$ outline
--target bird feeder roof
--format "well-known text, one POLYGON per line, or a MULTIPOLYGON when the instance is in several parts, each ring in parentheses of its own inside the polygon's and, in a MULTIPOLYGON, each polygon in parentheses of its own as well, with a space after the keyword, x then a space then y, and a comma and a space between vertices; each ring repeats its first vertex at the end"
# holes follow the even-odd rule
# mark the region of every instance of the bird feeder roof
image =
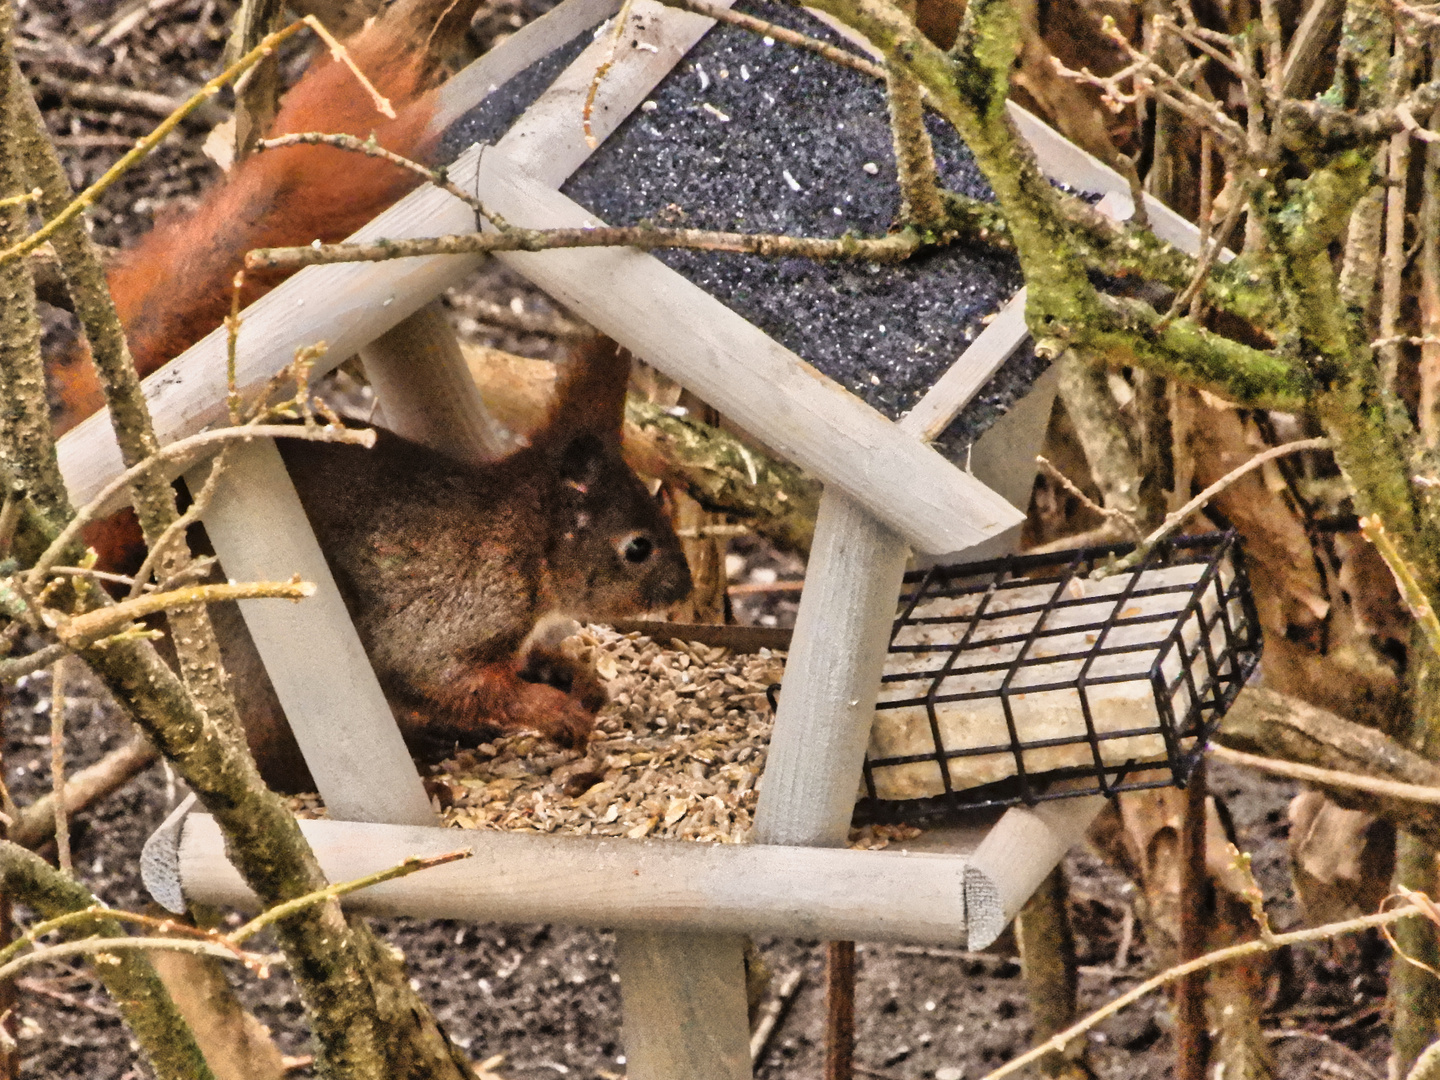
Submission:
MULTIPOLYGON (((833 238, 847 234, 882 236, 898 218, 900 198, 884 92, 877 80, 811 52, 722 23, 710 30, 562 186, 561 191, 610 225, 665 224, 691 228, 833 238)), ((898 264, 770 258, 734 253, 666 249, 658 258, 891 420, 897 420, 916 404, 983 329, 984 322, 1024 284, 1013 254, 959 242, 939 252, 898 264)), ((588 32, 560 46, 453 123, 444 135, 447 151, 500 138, 528 104, 592 38, 588 32)), ((1017 350, 937 440, 947 457, 962 463, 966 448, 1028 390, 1046 367, 1027 346, 1017 350)), ((988 201, 992 194, 955 130, 933 113, 926 116, 942 183, 952 191, 988 201)), ((841 47, 847 45, 830 27, 803 9, 755 2, 748 11, 841 47)))

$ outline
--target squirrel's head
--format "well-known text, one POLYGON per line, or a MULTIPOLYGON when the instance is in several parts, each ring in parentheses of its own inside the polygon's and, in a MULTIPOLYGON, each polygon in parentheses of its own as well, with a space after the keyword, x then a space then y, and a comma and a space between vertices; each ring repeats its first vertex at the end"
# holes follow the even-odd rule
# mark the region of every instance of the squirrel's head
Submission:
POLYGON ((577 617, 616 618, 638 614, 674 604, 688 596, 693 582, 678 539, 653 498, 620 455, 619 440, 584 431, 555 447, 554 474, 558 479, 554 511, 554 546, 550 554, 550 568, 557 597, 568 613, 577 617))

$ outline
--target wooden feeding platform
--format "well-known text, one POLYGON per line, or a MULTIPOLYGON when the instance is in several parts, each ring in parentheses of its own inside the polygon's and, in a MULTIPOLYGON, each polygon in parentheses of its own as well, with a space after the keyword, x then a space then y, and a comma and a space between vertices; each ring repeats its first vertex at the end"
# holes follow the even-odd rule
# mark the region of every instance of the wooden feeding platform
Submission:
MULTIPOLYGON (((1103 806, 1101 793, 1047 802, 1038 786, 970 827, 892 833, 886 850, 847 849, 857 792, 879 783, 874 752, 868 785, 864 765, 908 558, 1005 554, 1020 525, 1054 385, 1027 350, 1019 274, 1006 257, 961 246, 902 265, 826 264, 700 253, 581 249, 495 256, 826 485, 776 713, 761 715, 754 688, 779 659, 657 649, 596 637, 623 683, 590 765, 522 757, 513 742, 476 752, 456 775, 452 811, 494 825, 525 802, 555 829, 457 831, 442 826, 414 768, 276 449, 264 441, 238 446, 204 522, 229 578, 306 578, 318 589, 303 605, 244 602, 241 609, 331 817, 302 824, 332 880, 466 842, 482 856, 351 897, 356 908, 489 920, 546 919, 616 927, 630 1076, 735 1080, 749 1072, 740 933, 985 943, 995 938, 1103 806), (702 701, 673 682, 687 670, 713 670, 744 707, 702 701), (625 720, 644 688, 667 724, 625 720), (675 843, 691 825, 697 838, 748 838, 749 843, 675 843)), ((594 99, 592 148, 580 114, 609 35, 593 32, 619 8, 613 0, 567 0, 459 74, 443 89, 437 126, 454 156, 447 176, 516 226, 581 227, 646 219, 746 231, 789 229, 812 236, 884 231, 898 204, 883 98, 861 75, 685 12, 635 0, 616 61, 594 99)), ((391 428, 457 456, 484 456, 503 444, 432 301, 478 266, 481 256, 440 256, 308 268, 247 309, 239 339, 237 383, 252 394, 289 363, 297 347, 327 341, 322 370, 358 352, 391 428)), ((181 810, 147 845, 147 883, 162 902, 246 902, 212 821, 181 810)), ((145 381, 158 438, 167 443, 226 420, 225 335, 217 331, 145 381)), ((1128 217, 1128 184, 1019 109, 1011 113, 1049 175, 1128 217)), ((426 186, 375 219, 355 239, 399 239, 474 231, 475 212, 446 192, 426 186)), ((107 417, 94 416, 60 441, 60 462, 74 501, 85 503, 122 470, 107 417)), ((963 145, 931 118, 944 179, 969 194, 985 195, 963 145)), ((1154 232, 1193 252, 1196 231, 1153 200, 1147 207, 1154 232)), ((751 10, 821 37, 833 31, 812 14, 774 4, 751 10)), ((958 757, 941 740, 928 750, 942 787, 956 788, 958 757)), ((1099 754, 1100 793, 1118 766, 1099 754)), ((1030 777, 1022 746, 1010 782, 1030 777)), ((1094 754, 1096 732, 1074 743, 1094 754)))

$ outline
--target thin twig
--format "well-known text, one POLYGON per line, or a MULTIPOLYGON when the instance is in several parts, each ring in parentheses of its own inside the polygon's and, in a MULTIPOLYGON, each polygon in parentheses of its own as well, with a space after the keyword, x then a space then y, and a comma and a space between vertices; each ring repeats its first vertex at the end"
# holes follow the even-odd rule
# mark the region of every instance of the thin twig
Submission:
POLYGON ((750 1039, 750 1053, 752 1065, 758 1066, 780 1022, 804 979, 804 969, 799 967, 788 972, 761 1011, 750 1039))
POLYGON ((395 118, 395 112, 388 102, 363 75, 343 48, 313 15, 307 15, 283 29, 266 36, 259 45, 204 85, 123 156, 97 180, 77 196, 59 213, 23 240, 0 252, 0 265, 22 256, 36 248, 90 206, 129 169, 146 156, 188 116, 214 97, 222 87, 271 54, 278 46, 307 25, 325 41, 336 59, 346 64, 372 97, 378 110, 388 117, 395 118))
POLYGON ((177 126, 188 116, 216 95, 223 86, 266 57, 278 45, 296 33, 309 21, 319 22, 308 16, 267 37, 254 49, 202 87, 151 132, 140 140, 95 182, 78 195, 62 211, 25 239, 0 253, 0 264, 21 256, 37 247, 93 203, 130 168, 147 155, 177 126))
POLYGON ((829 941, 826 948, 825 1043, 824 1080, 853 1080, 854 1073, 855 1021, 854 1008, 855 986, 855 943, 851 941, 829 941))
MULTIPOLYGON (((158 753, 145 735, 137 735, 129 742, 105 755, 100 761, 77 771, 67 779, 63 791, 64 811, 72 818, 102 798, 117 790, 156 760, 158 753)), ((33 850, 49 835, 56 818, 53 804, 60 801, 55 793, 49 793, 37 799, 18 814, 9 831, 9 840, 33 850)))
POLYGON ((50 718, 51 784, 55 796, 53 805, 54 831, 57 853, 57 864, 62 872, 73 875, 67 807, 63 795, 65 788, 64 708, 65 704, 67 658, 63 657, 55 662, 52 671, 50 718))
POLYGON ((1122 510, 1113 507, 1107 508, 1096 503, 1055 465, 1042 455, 1036 455, 1035 461, 1046 475, 1060 484, 1065 491, 1079 500, 1083 506, 1107 519, 1117 522, 1137 540, 1143 537, 1139 527, 1133 518, 1122 510))
POLYGON ((107 1018, 119 1018, 121 1015, 118 1009, 99 1001, 86 999, 58 990, 41 979, 17 979, 15 983, 17 988, 28 993, 33 993, 57 1002, 73 1010, 85 1010, 107 1018))
POLYGON ((612 28, 605 54, 595 71, 588 89, 582 112, 582 127, 587 144, 593 151, 598 145, 598 141, 594 136, 592 126, 593 107, 601 85, 614 61, 616 52, 623 37, 630 17, 633 0, 622 0, 619 9, 613 18, 612 28))
POLYGON ((288 134, 270 139, 262 139, 256 143, 254 149, 258 152, 298 145, 325 145, 382 159, 414 173, 464 202, 482 216, 503 230, 505 223, 485 207, 480 200, 449 180, 444 168, 434 168, 386 149, 378 144, 373 136, 363 140, 352 135, 341 133, 306 132, 288 134))
POLYGON ((188 508, 164 529, 154 543, 150 545, 144 560, 134 576, 126 599, 133 599, 141 595, 150 587, 149 580, 156 566, 165 555, 170 545, 182 537, 191 525, 199 521, 209 507, 223 472, 229 447, 225 447, 212 459, 204 482, 188 508))
POLYGON ((1375 547, 1391 571, 1401 597, 1434 653, 1440 657, 1440 621, 1413 569, 1389 534, 1379 516, 1371 514, 1360 518, 1359 522, 1362 532, 1375 547))
POLYGON ((1173 320, 1189 309, 1200 293, 1217 258, 1222 253, 1248 204, 1249 182, 1242 180, 1237 183, 1232 203, 1222 224, 1208 244, 1202 242, 1202 255, 1191 281, 1175 299, 1170 309, 1155 327, 1157 332, 1163 331, 1173 320))
POLYGON ((47 576, 58 576, 81 577, 93 580, 124 586, 128 589, 136 583, 133 576, 120 574, 85 566, 57 566, 49 569, 47 576))
POLYGON ((382 95, 356 64, 342 43, 333 36, 320 20, 312 15, 306 15, 300 21, 308 25, 325 43, 329 49, 332 60, 344 64, 350 71, 352 75, 369 94, 377 111, 389 119, 395 119, 397 115, 388 99, 382 95))
POLYGON ((0 208, 27 205, 39 199, 43 194, 43 189, 37 188, 6 197, 0 199, 0 208))
POLYGON ((1133 552, 1113 562, 1099 566, 1092 573, 1092 578, 1099 580, 1131 569, 1140 563, 1156 545, 1175 532, 1194 513, 1203 507, 1218 494, 1249 472, 1277 458, 1297 452, 1329 449, 1332 444, 1326 436, 1294 441, 1270 448, 1250 459, 1213 483, 1179 509, 1167 515, 1163 523, 1140 543, 1133 552))
MULTIPOLYGON (((235 959, 234 951, 223 944, 212 941, 149 937, 121 937, 117 938, 90 938, 48 946, 22 956, 0 966, 0 982, 10 979, 24 970, 41 964, 78 956, 103 955, 132 950, 173 951, 212 956, 224 959, 235 959)), ((283 954, 246 954, 245 964, 262 971, 286 963, 283 954)))
POLYGON ((57 660, 68 654, 70 650, 66 646, 59 644, 51 644, 31 654, 22 657, 0 660, 0 684, 11 682, 49 666, 57 660))
POLYGON ((229 941, 238 945, 268 926, 306 907, 338 898, 369 887, 434 867, 472 857, 474 853, 470 848, 461 848, 433 856, 409 856, 398 864, 359 878, 333 885, 275 906, 225 936, 229 941))
POLYGON ((287 582, 258 582, 193 585, 144 595, 72 617, 49 611, 44 612, 45 622, 51 623, 62 644, 72 649, 81 649, 120 631, 130 623, 152 614, 193 605, 262 598, 301 599, 314 595, 315 584, 297 579, 287 582))
POLYGON ((238 440, 249 441, 256 438, 299 438, 318 441, 331 441, 373 447, 375 438, 374 432, 367 429, 325 428, 296 425, 255 425, 227 428, 196 434, 167 445, 156 454, 136 464, 109 482, 92 501, 80 510, 28 573, 28 580, 37 587, 52 565, 76 538, 85 525, 105 511, 109 503, 118 493, 162 464, 185 460, 212 445, 238 440))
MULTIPOLYGON (((180 922, 169 916, 159 916, 108 908, 98 901, 88 906, 69 911, 29 925, 19 937, 0 950, 0 964, 8 963, 26 947, 38 949, 46 947, 39 940, 49 934, 84 929, 98 919, 145 926, 162 934, 176 934, 193 939, 219 943, 227 941, 225 936, 215 931, 180 922)), ((232 948, 232 953, 239 953, 238 949, 232 948)))
POLYGON ((1105 1020, 1151 993, 1192 973, 1255 955, 1271 952, 1290 945, 1333 939, 1343 935, 1391 925, 1404 919, 1426 914, 1422 908, 1412 902, 1407 906, 1316 927, 1275 935, 1268 940, 1258 939, 1217 950, 1191 961, 1178 965, 1156 975, 1116 998, 1070 1027, 985 1075, 981 1080, 1000 1080, 1026 1067, 1053 1051, 1060 1050, 1105 1020))
POLYGON ((641 225, 586 228, 533 229, 511 228, 503 232, 462 234, 369 242, 253 249, 246 256, 246 269, 289 269, 338 263, 380 261, 405 257, 624 246, 645 250, 679 248, 746 253, 769 257, 793 257, 890 262, 904 261, 921 248, 921 238, 914 229, 904 229, 884 237, 870 238, 847 235, 837 239, 723 232, 697 229, 677 229, 641 225))
POLYGON ((0 982, 37 963, 74 956, 131 949, 168 949, 239 960, 264 975, 270 967, 286 961, 282 955, 264 956, 246 953, 239 947, 257 932, 300 910, 381 883, 474 855, 470 849, 464 848, 433 856, 413 856, 380 871, 321 889, 277 905, 226 935, 151 916, 96 906, 62 915, 31 926, 24 935, 0 951, 0 982), (85 923, 99 917, 145 925, 162 932, 189 934, 188 938, 134 937, 93 938, 50 946, 39 946, 38 939, 45 934, 85 923), (35 950, 23 956, 15 955, 28 944, 35 950))
POLYGON ((1212 744, 1206 751, 1218 760, 1261 770, 1272 774, 1319 785, 1352 789, 1380 797, 1390 798, 1428 805, 1440 806, 1440 788, 1405 783, 1343 771, 1328 769, 1246 753, 1218 744, 1212 744))
MULTIPOLYGON (((1214 134, 1208 129, 1202 129, 1200 135, 1199 215, 1199 244, 1202 252, 1208 252, 1212 246, 1213 178, 1214 134)), ((1199 319, 1203 312, 1203 301, 1199 294, 1205 282, 1197 276, 1194 280, 1197 294, 1191 298, 1188 305, 1188 314, 1193 319, 1199 319)), ((1206 277, 1210 271, 1206 266, 1206 277)))
POLYGON ((449 304, 480 323, 494 327, 559 338, 588 338, 594 335, 593 329, 558 313, 514 309, 487 299, 462 294, 448 297, 449 304))

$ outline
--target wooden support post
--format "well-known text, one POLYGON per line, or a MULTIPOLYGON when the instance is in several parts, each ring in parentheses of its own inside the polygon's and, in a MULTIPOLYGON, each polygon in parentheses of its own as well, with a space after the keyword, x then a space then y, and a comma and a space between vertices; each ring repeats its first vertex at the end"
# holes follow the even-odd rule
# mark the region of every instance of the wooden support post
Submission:
MULTIPOLYGON (((752 835, 757 843, 799 846, 843 846, 846 842, 909 547, 903 538, 839 492, 828 487, 821 499, 806 580, 786 668, 752 835)), ((849 941, 829 942, 826 1080, 849 1080, 853 1058, 854 943, 849 941), (838 976, 842 992, 836 996, 838 976)))
POLYGON ((333 818, 356 821, 433 825, 435 818, 428 799, 279 454, 271 439, 235 445, 203 523, 228 576, 235 580, 285 580, 295 573, 316 585, 316 594, 302 602, 242 601, 239 606, 319 790, 333 818))
POLYGON ((742 937, 631 931, 617 934, 617 965, 620 971, 627 1077, 743 1080, 751 1075, 742 937))
POLYGON ((360 351, 360 359, 379 403, 375 423, 456 459, 481 462, 499 459, 514 447, 508 433, 489 415, 453 332, 437 300, 417 311, 360 351))
POLYGON ((794 846, 843 846, 847 839, 908 549, 900 535, 875 519, 846 496, 827 488, 821 500, 804 590, 784 676, 773 733, 757 807, 753 837, 756 842, 794 846))
POLYGON ((853 1080, 854 1072, 855 1018, 854 1009, 856 943, 852 941, 832 941, 827 944, 826 969, 826 1007, 824 1080, 853 1080))
MULTIPOLYGON (((1214 908, 1207 895, 1210 885, 1207 861, 1207 794, 1206 759, 1202 754, 1192 770, 1186 792, 1185 810, 1180 847, 1179 961, 1186 962, 1204 954, 1214 908)), ((1175 1038, 1177 1051, 1176 1080, 1205 1080, 1210 1051, 1206 1003, 1207 971, 1191 973, 1177 983, 1175 995, 1175 1038)))

